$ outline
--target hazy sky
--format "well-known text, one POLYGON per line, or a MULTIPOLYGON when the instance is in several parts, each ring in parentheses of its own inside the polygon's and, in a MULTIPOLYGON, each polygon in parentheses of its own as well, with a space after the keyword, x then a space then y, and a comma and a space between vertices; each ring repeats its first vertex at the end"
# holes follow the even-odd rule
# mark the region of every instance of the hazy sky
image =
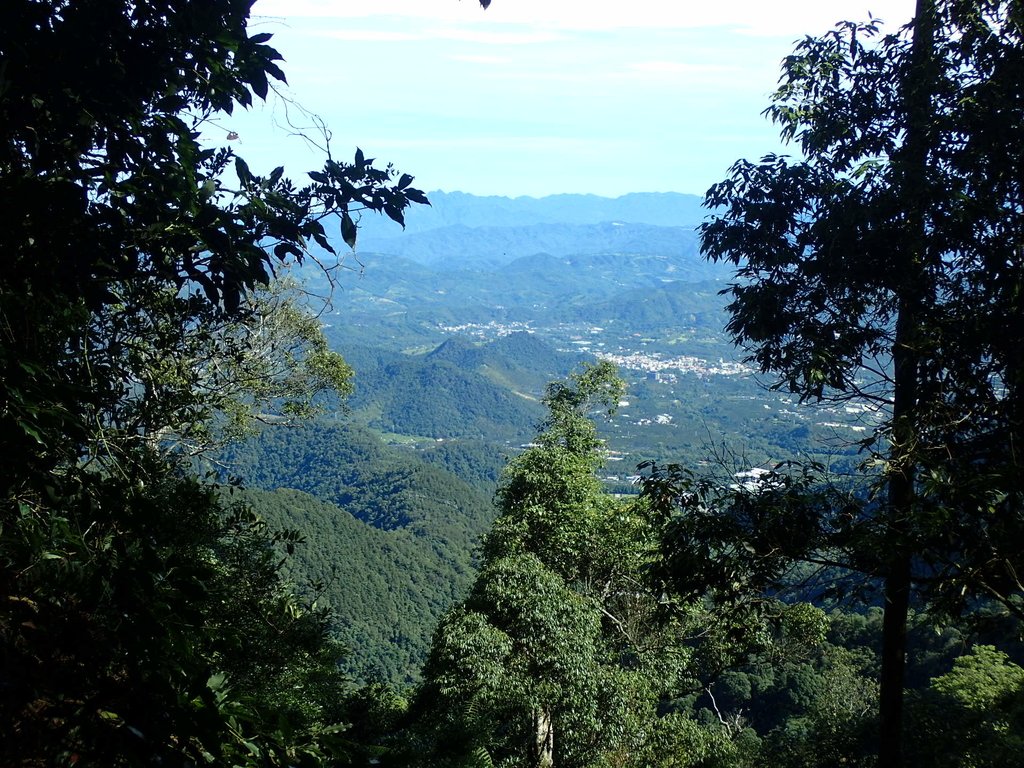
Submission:
MULTIPOLYGON (((616 0, 494 0, 487 12, 472 0, 257 0, 252 31, 274 33, 272 44, 284 55, 291 99, 321 116, 332 131, 334 156, 348 160, 356 147, 415 176, 421 188, 514 196, 584 191, 609 196, 642 191, 704 192, 736 159, 778 150, 777 130, 761 116, 777 81, 780 62, 801 36, 823 33, 840 19, 866 20, 869 12, 892 30, 910 20, 914 0, 616 0)), ((293 176, 318 164, 301 139, 287 135, 284 106, 274 101, 221 122, 219 128, 239 134, 235 147, 257 171, 284 164, 293 176)), ((295 123, 309 124, 292 110, 295 123)))

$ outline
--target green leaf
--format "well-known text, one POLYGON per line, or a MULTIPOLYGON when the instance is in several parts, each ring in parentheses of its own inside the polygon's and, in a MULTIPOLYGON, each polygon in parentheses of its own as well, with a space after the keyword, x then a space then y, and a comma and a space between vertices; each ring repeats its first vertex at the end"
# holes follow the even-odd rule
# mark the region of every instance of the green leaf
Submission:
POLYGON ((404 227, 404 214, 402 208, 394 205, 389 204, 384 206, 383 212, 390 218, 404 227))
POLYGON ((212 691, 216 692, 221 690, 226 687, 226 682, 227 676, 223 673, 215 673, 208 678, 207 687, 212 691))
POLYGON ((263 71, 257 71, 252 76, 250 80, 250 85, 254 93, 264 100, 267 98, 269 87, 268 81, 266 75, 263 71))
POLYGON ((409 201, 420 204, 431 205, 425 194, 420 190, 411 188, 404 191, 409 201))
MULTIPOLYGON (((284 72, 275 64, 269 62, 265 64, 265 71, 277 80, 287 84, 287 79, 284 72)), ((278 54, 273 58, 281 58, 278 54)))
POLYGON ((236 175, 244 187, 252 182, 253 177, 247 164, 242 158, 235 156, 235 167, 236 175))
POLYGON ((356 244, 357 228, 347 210, 342 216, 341 227, 341 232, 343 240, 350 248, 354 249, 356 244))

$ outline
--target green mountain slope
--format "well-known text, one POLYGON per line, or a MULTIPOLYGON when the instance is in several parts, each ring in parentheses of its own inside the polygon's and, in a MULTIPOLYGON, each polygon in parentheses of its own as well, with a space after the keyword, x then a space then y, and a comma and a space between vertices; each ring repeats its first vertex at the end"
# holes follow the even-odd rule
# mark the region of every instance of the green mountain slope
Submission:
POLYGON ((271 527, 297 530, 304 539, 285 564, 286 573, 300 590, 318 594, 318 603, 329 607, 338 619, 337 634, 349 649, 346 671, 361 680, 379 679, 402 685, 415 679, 428 647, 431 633, 441 614, 462 597, 472 580, 472 570, 449 542, 442 556, 427 538, 407 529, 384 531, 363 523, 339 507, 294 489, 269 491, 254 489, 237 492, 271 527))
POLYGON ((485 344, 477 344, 464 337, 452 336, 425 354, 406 355, 371 350, 359 346, 339 348, 357 372, 356 392, 349 402, 353 417, 380 431, 433 439, 471 439, 503 444, 524 442, 531 434, 541 414, 537 401, 549 381, 562 377, 583 359, 582 355, 560 352, 530 333, 512 333, 485 344))
POLYGON ((349 425, 318 423, 292 429, 268 429, 255 439, 227 449, 220 458, 232 475, 241 479, 248 489, 239 492, 271 526, 297 529, 306 540, 289 563, 290 573, 300 586, 322 582, 320 601, 336 611, 341 638, 351 647, 352 670, 358 677, 379 676, 398 683, 413 678, 425 652, 432 629, 441 613, 462 595, 473 575, 473 548, 495 515, 488 495, 412 452, 386 446, 370 431, 349 425))
POLYGON ((352 400, 353 408, 365 407, 375 415, 368 420, 369 425, 383 431, 436 439, 463 437, 504 441, 516 439, 537 420, 538 414, 535 404, 490 381, 472 369, 464 369, 449 361, 417 356, 394 362, 373 370, 363 370, 360 374, 361 394, 352 400))

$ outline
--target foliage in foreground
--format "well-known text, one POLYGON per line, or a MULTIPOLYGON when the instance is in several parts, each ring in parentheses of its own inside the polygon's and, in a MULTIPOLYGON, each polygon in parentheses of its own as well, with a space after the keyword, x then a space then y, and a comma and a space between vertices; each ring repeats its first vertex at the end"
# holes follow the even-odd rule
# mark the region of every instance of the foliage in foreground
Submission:
POLYGON ((341 681, 337 674, 338 649, 326 637, 324 616, 292 600, 280 587, 272 541, 178 464, 169 447, 201 450, 216 435, 243 432, 254 419, 302 417, 316 408, 312 393, 347 386, 350 372, 295 301, 269 287, 280 268, 318 252, 333 256, 323 222, 336 219, 349 246, 355 242, 354 214, 372 209, 400 222, 409 203, 426 201, 409 176, 378 168, 358 150, 351 164, 330 159, 299 186, 279 168, 260 176, 230 150, 200 140, 214 121, 267 96, 273 82, 285 80, 267 34, 248 35, 249 0, 67 1, 10 0, 0 9, 0 249, 6 258, 0 284, 0 442, 5 459, 0 494, 0 761, 7 765, 175 763, 310 764, 332 751, 341 681))
POLYGON ((4 644, 4 694, 0 714, 7 726, 0 752, 3 764, 97 764, 146 763, 186 756, 195 761, 307 761, 331 746, 329 725, 336 723, 338 703, 350 684, 338 672, 339 649, 329 640, 327 615, 301 605, 281 585, 275 539, 243 507, 222 508, 213 489, 150 457, 145 483, 113 476, 85 476, 76 496, 64 495, 60 510, 22 507, 16 526, 5 527, 4 552, 34 558, 15 583, 19 591, 9 594, 0 638, 4 644), (31 535, 32 550, 14 534, 31 535))
MULTIPOLYGON (((879 760, 887 768, 902 765, 906 640, 910 607, 916 600, 941 620, 968 612, 976 599, 996 600, 1007 613, 1024 618, 1020 579, 1024 534, 1024 469, 1018 447, 1024 440, 1024 306, 1024 208, 1024 134, 1019 82, 1024 68, 1024 36, 1019 3, 999 0, 918 0, 913 24, 884 36, 877 22, 840 24, 830 35, 805 39, 784 63, 780 86, 767 113, 801 153, 735 163, 729 178, 708 190, 707 206, 719 210, 701 229, 703 254, 736 267, 727 329, 762 372, 803 400, 858 401, 874 411, 862 442, 861 493, 835 499, 806 494, 781 472, 758 498, 728 500, 687 546, 704 561, 724 550, 741 574, 722 573, 704 586, 718 592, 780 588, 794 562, 826 563, 882 584, 885 613, 881 641, 879 760)), ((685 479, 673 491, 652 483, 665 507, 678 506, 683 528, 702 514, 685 479)), ((693 574, 678 570, 682 582, 693 574)))

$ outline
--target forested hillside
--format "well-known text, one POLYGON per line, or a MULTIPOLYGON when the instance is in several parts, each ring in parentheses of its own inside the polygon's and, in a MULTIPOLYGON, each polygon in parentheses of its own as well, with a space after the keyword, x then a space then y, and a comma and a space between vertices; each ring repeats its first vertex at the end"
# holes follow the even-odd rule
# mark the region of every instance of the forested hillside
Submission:
POLYGON ((414 677, 425 654, 427 638, 438 617, 463 593, 472 575, 475 546, 493 518, 490 494, 419 458, 417 453, 385 446, 370 432, 351 426, 315 422, 297 429, 268 429, 250 441, 230 447, 218 459, 247 489, 255 508, 273 525, 297 529, 305 539, 286 571, 295 580, 324 583, 317 600, 334 611, 344 640, 352 649, 350 667, 360 679, 379 672, 383 679, 402 682, 414 677), (373 604, 389 607, 384 611, 367 610, 373 604))
POLYGON ((484 344, 478 344, 457 336, 449 338, 427 353, 413 355, 389 354, 343 347, 347 359, 359 361, 359 374, 354 394, 347 402, 353 413, 372 427, 387 432, 430 438, 479 438, 502 444, 528 437, 541 414, 538 399, 547 381, 564 376, 583 356, 556 352, 550 345, 525 333, 514 333, 484 344))
MULTIPOLYGON (((346 506, 335 505, 307 493, 285 487, 272 491, 252 489, 237 492, 231 497, 242 500, 273 528, 296 530, 303 540, 283 567, 283 574, 300 592, 331 612, 334 633, 347 650, 340 665, 353 680, 388 682, 402 687, 414 681, 426 657, 433 628, 445 611, 461 598, 470 585, 474 571, 470 556, 477 537, 466 535, 466 528, 480 532, 492 518, 489 505, 480 504, 478 521, 452 521, 434 526, 412 525, 382 530, 353 516, 346 506)), ((429 514, 442 509, 450 518, 463 512, 444 507, 445 499, 431 501, 413 479, 393 494, 415 494, 418 505, 429 514)), ((352 487, 352 493, 371 497, 385 507, 395 502, 392 493, 373 493, 370 488, 352 487)))

